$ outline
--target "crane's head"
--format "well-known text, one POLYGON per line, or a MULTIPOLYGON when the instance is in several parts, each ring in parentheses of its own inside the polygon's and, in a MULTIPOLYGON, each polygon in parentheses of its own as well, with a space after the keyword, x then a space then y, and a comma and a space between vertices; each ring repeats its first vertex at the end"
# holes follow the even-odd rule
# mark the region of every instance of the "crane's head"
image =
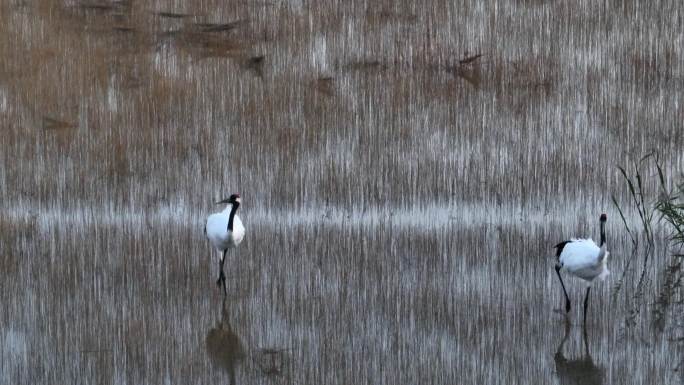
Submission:
POLYGON ((217 202, 215 203, 218 204, 226 204, 241 203, 241 199, 239 194, 232 194, 230 197, 217 202))
POLYGON ((606 222, 607 220, 607 216, 604 212, 602 215, 601 213, 600 220, 602 222, 606 222))

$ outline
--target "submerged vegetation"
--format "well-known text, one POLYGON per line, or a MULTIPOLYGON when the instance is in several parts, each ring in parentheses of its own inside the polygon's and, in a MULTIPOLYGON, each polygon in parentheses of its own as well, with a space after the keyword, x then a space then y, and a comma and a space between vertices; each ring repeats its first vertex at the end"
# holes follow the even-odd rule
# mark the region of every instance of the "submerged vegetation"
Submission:
POLYGON ((684 354, 682 350, 684 346, 684 243, 684 179, 671 191, 667 190, 661 167, 658 165, 659 176, 663 190, 663 194, 655 206, 661 215, 661 219, 669 225, 669 237, 671 258, 664 272, 664 280, 656 303, 654 324, 658 330, 664 330, 668 319, 672 320, 670 332, 670 337, 680 345, 680 354, 677 369, 684 379, 684 354), (672 316, 668 318, 668 311, 672 316))
MULTIPOLYGON (((669 337, 684 346, 684 280, 684 179, 674 182, 669 182, 658 156, 654 153, 645 156, 628 171, 622 167, 618 167, 628 189, 630 198, 629 203, 621 206, 615 196, 611 198, 620 215, 623 224, 632 241, 633 251, 621 278, 615 286, 614 297, 622 287, 624 277, 630 270, 630 265, 636 256, 643 255, 643 262, 633 299, 635 303, 641 301, 645 290, 644 285, 648 284, 646 277, 651 257, 654 252, 663 253, 665 258, 660 258, 661 264, 658 268, 662 277, 659 284, 652 309, 652 317, 650 323, 654 331, 658 333, 667 332, 669 337), (639 220, 639 226, 630 226, 625 212, 628 208, 637 212, 639 220)), ((635 304, 627 319, 626 326, 633 326, 639 313, 639 305, 635 304)), ((676 370, 681 370, 684 356, 680 355, 676 370)))

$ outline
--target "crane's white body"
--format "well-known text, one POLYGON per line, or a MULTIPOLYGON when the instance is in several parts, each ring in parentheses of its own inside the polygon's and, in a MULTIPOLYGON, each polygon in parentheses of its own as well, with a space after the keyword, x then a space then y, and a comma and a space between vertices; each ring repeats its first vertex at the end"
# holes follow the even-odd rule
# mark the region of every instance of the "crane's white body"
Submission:
POLYGON ((597 278, 603 281, 610 273, 606 266, 609 254, 605 244, 600 247, 591 239, 571 239, 563 248, 559 258, 561 270, 565 270, 571 274, 584 280, 588 283, 592 282, 597 278))
POLYGON ((213 247, 222 252, 230 248, 234 248, 243 240, 245 233, 245 228, 237 215, 234 216, 232 232, 228 230, 228 225, 230 213, 233 206, 232 204, 228 204, 226 208, 221 212, 210 215, 207 220, 206 227, 206 235, 213 247))

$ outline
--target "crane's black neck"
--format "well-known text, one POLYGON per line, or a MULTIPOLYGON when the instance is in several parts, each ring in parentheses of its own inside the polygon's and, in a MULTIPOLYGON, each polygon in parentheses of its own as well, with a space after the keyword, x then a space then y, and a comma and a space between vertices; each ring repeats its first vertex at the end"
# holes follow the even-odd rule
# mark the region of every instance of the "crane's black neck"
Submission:
POLYGON ((600 221, 600 245, 598 246, 603 246, 606 240, 605 231, 605 223, 604 221, 600 221))
POLYGON ((230 212, 229 217, 227 229, 232 232, 233 231, 233 227, 234 219, 236 213, 239 206, 239 202, 234 202, 233 204, 232 202, 232 207, 230 212))

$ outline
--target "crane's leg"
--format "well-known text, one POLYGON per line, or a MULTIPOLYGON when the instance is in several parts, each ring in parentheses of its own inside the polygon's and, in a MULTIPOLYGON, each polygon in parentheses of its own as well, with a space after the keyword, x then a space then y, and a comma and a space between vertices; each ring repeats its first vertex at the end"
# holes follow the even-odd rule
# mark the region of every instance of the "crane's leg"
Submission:
POLYGON ((560 281, 566 300, 566 313, 570 311, 571 307, 571 304, 565 287, 562 279, 560 273, 561 266, 557 264, 555 267, 556 272, 560 281))
POLYGON ((224 262, 226 257, 227 250, 223 250, 223 255, 220 261, 219 266, 219 275, 218 279, 216 283, 219 287, 223 286, 224 296, 228 294, 227 293, 225 281, 225 275, 223 269, 224 262))
POLYGON ((587 289, 584 302, 584 316, 583 325, 585 329, 586 327, 586 321, 588 306, 588 301, 591 287, 590 285, 587 289))
POLYGON ((587 331, 586 327, 584 328, 583 329, 583 336, 585 352, 585 358, 589 358, 590 362, 591 361, 591 357, 589 352, 588 341, 587 331))
POLYGON ((570 322, 566 313, 565 318, 565 333, 563 338, 554 356, 554 360, 558 366, 560 364, 565 364, 567 361, 563 354, 563 349, 566 342, 569 336, 570 332, 570 322))

